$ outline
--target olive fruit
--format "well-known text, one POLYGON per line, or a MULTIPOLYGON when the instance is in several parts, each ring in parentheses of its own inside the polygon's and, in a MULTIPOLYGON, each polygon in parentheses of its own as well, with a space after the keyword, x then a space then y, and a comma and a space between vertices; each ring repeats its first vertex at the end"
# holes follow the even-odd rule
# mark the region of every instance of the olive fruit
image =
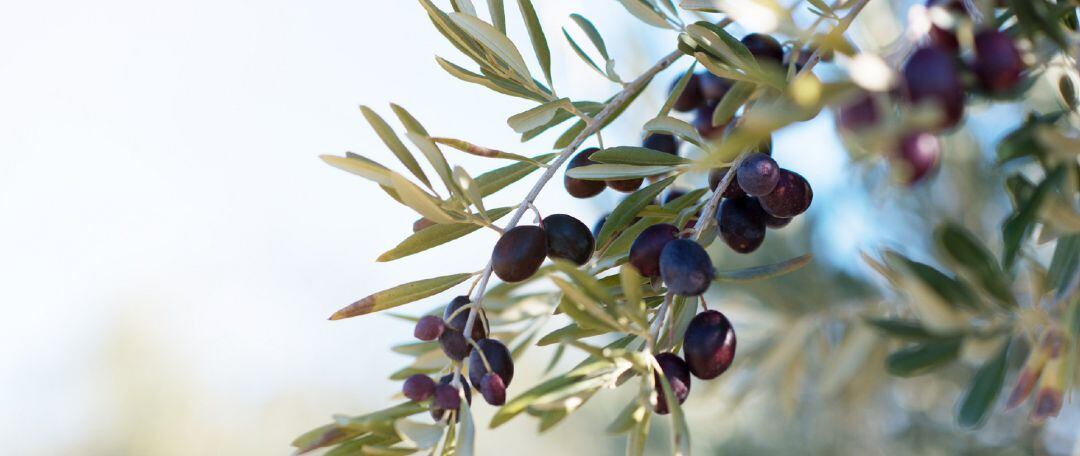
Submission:
MULTIPOLYGON (((739 198, 747 196, 746 192, 738 185, 737 172, 736 173, 729 182, 728 186, 726 187, 722 197, 727 198, 739 198)), ((710 189, 715 191, 721 181, 730 169, 730 167, 724 167, 722 168, 715 168, 711 169, 708 177, 710 189)))
POLYGON ((496 243, 492 253, 492 268, 496 276, 506 282, 518 282, 528 279, 538 270, 547 254, 547 242, 546 235, 543 229, 537 226, 524 225, 515 227, 505 232, 496 243))
POLYGON ((432 397, 436 388, 435 382, 428 375, 422 374, 414 374, 406 379, 403 385, 402 390, 403 394, 410 400, 418 402, 426 400, 432 397))
POLYGON ((726 244, 734 251, 744 254, 751 253, 761 246, 765 238, 766 230, 766 213, 755 198, 746 197, 735 199, 724 199, 716 213, 718 232, 726 244))
POLYGON ((579 220, 569 215, 563 214, 553 214, 544 218, 541 224, 547 239, 547 256, 552 259, 559 258, 567 260, 579 265, 585 264, 593 254, 595 239, 589 228, 579 220))
MULTIPOLYGON (((692 110, 702 101, 702 92, 701 75, 697 73, 690 76, 687 84, 674 103, 673 108, 679 112, 687 112, 692 110)), ((680 78, 675 79, 672 83, 670 91, 675 89, 680 78)))
POLYGON ((731 324, 727 318, 720 312, 713 310, 707 310, 697 315, 692 319, 685 332, 683 343, 683 351, 686 358, 686 363, 691 373, 698 378, 706 380, 716 378, 730 367, 734 358, 736 349, 736 336, 731 324))
POLYGON ((426 315, 418 320, 414 329, 414 337, 423 341, 432 341, 438 339, 444 329, 444 324, 442 319, 437 316, 431 315, 426 315))
POLYGON ((715 271, 708 255, 702 246, 693 240, 683 239, 677 239, 667 243, 660 255, 659 267, 662 278, 669 292, 682 296, 699 296, 705 292, 715 277, 715 271))
MULTIPOLYGON (((950 53, 956 53, 959 49, 959 41, 955 32, 941 27, 935 24, 932 24, 928 34, 929 40, 932 45, 950 53)), ((969 14, 964 4, 963 0, 927 0, 926 7, 930 12, 932 17, 936 14, 933 10, 941 8, 947 13, 957 17, 969 14)))
POLYGON ((642 275, 648 277, 660 277, 660 268, 659 264, 661 253, 666 245, 677 238, 679 230, 675 225, 660 223, 649 227, 642 231, 633 242, 629 250, 629 263, 642 275))
POLYGON ((485 359, 493 372, 499 375, 507 386, 511 383, 514 373, 514 365, 510 352, 504 344, 494 339, 482 339, 475 342, 485 358, 481 358, 481 353, 474 350, 469 357, 469 380, 475 385, 479 385, 480 381, 484 374, 488 372, 487 365, 483 364, 485 359))
POLYGON ((903 163, 905 170, 905 182, 912 184, 921 180, 936 168, 940 155, 940 143, 937 137, 929 133, 919 132, 902 137, 897 158, 903 163))
POLYGON ((674 155, 678 155, 679 147, 679 143, 674 135, 668 134, 654 133, 645 138, 642 147, 674 155))
POLYGON ((958 124, 964 114, 964 95, 963 86, 953 55, 936 47, 924 47, 914 52, 903 67, 903 73, 906 83, 906 93, 911 102, 916 103, 928 102, 936 104, 944 115, 939 128, 950 128, 958 124))
POLYGON ((813 197, 813 191, 808 182, 800 175, 790 170, 780 169, 780 177, 776 186, 770 194, 758 198, 759 203, 764 210, 775 217, 790 218, 805 212, 811 204, 813 197))
POLYGON ((686 362, 673 353, 666 352, 658 354, 655 358, 660 368, 660 372, 654 372, 654 381, 657 391, 657 402, 654 408, 655 412, 662 415, 670 412, 659 375, 661 372, 667 380, 672 391, 676 397, 679 404, 684 403, 689 394, 691 386, 690 372, 686 362))
POLYGON ((487 373, 482 376, 479 382, 476 383, 477 387, 485 401, 491 405, 498 406, 505 404, 506 398, 506 386, 502 379, 498 374, 492 373, 487 373))
POLYGON ((855 132, 867 128, 872 127, 879 122, 879 115, 875 100, 871 93, 862 93, 849 102, 843 105, 837 110, 836 117, 836 122, 839 129, 844 132, 855 132))
MULTIPOLYGON (((782 228, 788 225, 792 220, 792 218, 788 218, 776 217, 766 212, 762 208, 762 213, 764 214, 766 227, 772 229, 777 229, 782 228)), ((760 202, 758 202, 758 203, 760 207, 760 202)))
POLYGON ((774 189, 779 178, 779 167, 775 161, 767 155, 762 153, 754 153, 745 158, 738 169, 736 176, 740 187, 748 194, 754 196, 762 196, 768 194, 774 189))
POLYGON ((627 193, 631 193, 639 189, 643 182, 643 178, 635 178, 631 179, 611 180, 605 181, 607 187, 620 192, 627 193))
MULTIPOLYGON (((444 310, 444 329, 438 338, 441 348, 449 358, 459 361, 464 359, 471 352, 472 348, 463 335, 463 331, 468 319, 469 311, 460 309, 471 302, 467 296, 458 296, 451 301, 444 310)), ((475 321, 471 333, 472 340, 484 339, 488 335, 480 321, 475 321)), ((478 318, 484 314, 480 313, 478 318)))
POLYGON ((756 33, 752 33, 743 37, 741 41, 755 58, 759 61, 771 61, 777 65, 782 65, 784 54, 782 45, 774 38, 768 35, 756 33))
MULTIPOLYGON (((446 411, 450 407, 442 407, 439 403, 439 388, 449 386, 450 390, 443 388, 444 401, 453 402, 453 399, 449 399, 451 389, 454 396, 459 398, 457 404, 460 405, 460 397, 455 387, 451 384, 455 374, 448 374, 440 378, 434 392, 435 397, 431 405, 430 414, 435 421, 440 421, 444 416, 446 411)), ((471 389, 467 380, 459 376, 459 378, 467 403, 471 404, 471 389)))
POLYGON ((449 410, 457 410, 460 406, 460 397, 458 388, 449 384, 442 384, 435 387, 434 405, 440 409, 449 410))
POLYGON ((700 135, 705 139, 715 139, 723 135, 727 124, 717 125, 712 125, 712 118, 718 102, 710 99, 703 104, 695 111, 695 115, 692 124, 700 135))
POLYGON ((722 99, 735 83, 732 80, 718 76, 706 71, 701 73, 701 80, 700 84, 703 101, 697 105, 700 107, 706 102, 711 102, 715 103, 722 99))
POLYGON ((990 93, 998 94, 1012 90, 1020 83, 1025 66, 1021 56, 1013 40, 1005 33, 995 30, 986 30, 975 35, 974 42, 974 59, 971 66, 982 88, 990 93))
MULTIPOLYGON (((605 186, 604 181, 597 181, 577 179, 564 175, 564 186, 567 192, 572 196, 578 198, 587 198, 595 196, 599 194, 604 190, 605 186)), ((600 149, 594 147, 585 149, 579 152, 567 163, 566 170, 588 165, 597 164, 588 158, 600 149)))
POLYGON ((668 205, 673 201, 687 194, 686 190, 676 189, 670 189, 664 197, 662 201, 662 205, 668 205))

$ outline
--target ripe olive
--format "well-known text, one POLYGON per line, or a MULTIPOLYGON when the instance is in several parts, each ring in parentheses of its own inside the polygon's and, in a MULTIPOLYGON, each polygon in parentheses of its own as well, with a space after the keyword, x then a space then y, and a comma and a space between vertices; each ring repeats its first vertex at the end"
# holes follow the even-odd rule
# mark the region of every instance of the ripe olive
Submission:
POLYGON ((538 270, 547 254, 547 239, 544 230, 538 226, 524 225, 515 227, 505 232, 496 243, 492 253, 492 265, 494 273, 502 280, 506 282, 518 282, 528 279, 538 270))
POLYGON ((678 140, 675 136, 670 134, 654 133, 645 138, 643 143, 643 147, 654 150, 667 153, 673 155, 678 155, 679 149, 679 144, 678 140))
POLYGON ((565 259, 579 265, 585 264, 591 256, 594 250, 595 242, 594 237, 587 226, 579 220, 566 214, 553 214, 544 218, 541 224, 547 238, 547 257, 565 259))
POLYGON ((639 189, 644 179, 642 178, 635 178, 631 179, 611 180, 605 181, 607 187, 620 192, 627 193, 631 193, 639 189))
POLYGON ((705 292, 715 277, 715 271, 708 255, 702 246, 693 240, 685 239, 677 239, 667 243, 661 252, 659 265, 661 276, 669 292, 682 296, 699 296, 705 292))
POLYGON ((813 197, 813 192, 811 186, 801 175, 789 170, 781 169, 780 178, 774 190, 767 195, 757 198, 760 204, 764 210, 775 217, 790 218, 805 212, 811 204, 813 197))
POLYGON ((775 161, 767 155, 762 153, 754 153, 746 157, 738 169, 737 178, 739 185, 747 194, 754 196, 761 196, 770 193, 775 187, 779 179, 779 167, 775 161))
POLYGON ((1021 56, 1012 38, 1002 32, 995 30, 987 30, 976 34, 974 41, 974 60, 971 66, 982 88, 988 92, 998 94, 1010 91, 1020 83, 1025 66, 1021 56))
POLYGON ((784 53, 782 45, 774 38, 768 35, 756 33, 752 33, 745 36, 741 41, 755 58, 760 62, 770 61, 777 65, 782 65, 784 53))
MULTIPOLYGON (((720 101, 731 88, 735 84, 732 80, 718 76, 706 71, 700 74, 701 78, 700 86, 703 100, 698 104, 699 108, 707 102, 715 103, 720 101)), ((709 113, 711 119, 711 109, 709 113)))
POLYGON ((726 244, 734 251, 744 254, 751 253, 761 246, 765 238, 766 230, 766 213, 755 198, 746 197, 735 199, 724 199, 716 213, 718 232, 726 244))
MULTIPOLYGON (((747 196, 746 192, 738 185, 737 170, 736 173, 731 179, 722 196, 725 198, 739 198, 747 196)), ((715 168, 711 169, 708 177, 710 189, 715 191, 721 181, 731 168, 729 167, 724 167, 722 168, 715 168)))
MULTIPOLYGON (((701 74, 692 74, 684 89, 674 103, 673 109, 679 112, 687 112, 693 110, 697 105, 701 103, 702 99, 701 74)), ((676 78, 672 83, 671 90, 677 85, 680 78, 676 78)))
MULTIPOLYGON (((951 30, 943 28, 935 24, 932 24, 928 34, 929 40, 932 45, 950 53, 956 53, 959 49, 959 41, 955 32, 951 30)), ((927 0, 926 7, 932 15, 936 14, 935 10, 941 9, 946 13, 956 17, 961 17, 969 14, 965 6, 963 0, 927 0)))
POLYGON ((476 383, 479 390, 484 400, 491 405, 498 406, 505 404, 506 398, 506 386, 502 379, 498 374, 492 373, 487 373, 481 377, 480 381, 476 383))
POLYGON ((418 402, 431 398, 434 393, 436 386, 435 382, 428 375, 422 374, 414 374, 406 379, 403 385, 403 394, 410 400, 418 402))
POLYGON ((906 84, 907 97, 914 103, 930 102, 936 104, 944 116, 938 127, 943 128, 950 128, 958 124, 964 113, 964 89, 955 60, 954 55, 935 47, 924 47, 914 52, 902 68, 906 84))
POLYGON ((460 406, 460 396, 458 388, 449 384, 441 384, 436 386, 433 404, 440 409, 447 410, 457 410, 460 406))
POLYGON ((904 176, 907 183, 912 184, 922 180, 936 167, 940 157, 940 143, 937 137, 931 134, 923 132, 909 134, 902 138, 899 150, 898 158, 903 163, 905 170, 904 176))
MULTIPOLYGON (((793 218, 788 218, 776 217, 770 214, 762 209, 762 213, 764 214, 766 227, 772 229, 777 229, 782 228, 786 226, 791 222, 793 218)), ((760 208, 760 202, 758 202, 759 206, 760 208)))
POLYGON ((837 110, 836 117, 836 122, 839 129, 844 132, 855 132, 865 128, 874 127, 879 121, 879 115, 875 100, 870 93, 862 93, 848 103, 843 105, 837 110))
POLYGON ((691 378, 687 363, 673 353, 666 352, 658 354, 655 358, 660 367, 660 372, 654 372, 654 379, 658 395, 654 411, 662 415, 670 413, 659 375, 661 372, 667 380, 672 391, 675 395, 679 404, 684 403, 689 394, 691 386, 691 378))
MULTIPOLYGON (((462 332, 467 323, 469 310, 458 310, 471 302, 468 296, 456 296, 445 308, 443 314, 443 320, 446 330, 452 330, 462 332)), ((486 333, 479 319, 474 324, 471 334, 474 340, 482 339, 486 337, 486 333)), ((485 316, 482 309, 477 318, 485 316)))
MULTIPOLYGON (((431 403, 430 414, 435 421, 440 421, 444 417, 447 407, 440 407, 438 403, 439 388, 443 386, 447 386, 453 389, 454 396, 457 396, 457 390, 451 384, 454 374, 448 374, 441 377, 435 389, 435 400, 431 403)), ((467 380, 459 376, 461 386, 467 403, 471 404, 471 389, 467 380)), ((448 390, 442 394, 447 397, 444 400, 452 402, 453 400, 449 398, 448 390)), ((457 404, 460 405, 460 399, 457 404)))
MULTIPOLYGON (((567 192, 572 196, 578 198, 587 198, 598 195, 604 190, 605 185, 603 181, 597 181, 577 179, 564 175, 564 186, 567 192)), ((585 149, 577 153, 573 158, 569 160, 566 166, 566 170, 588 165, 597 164, 588 158, 600 149, 594 147, 585 149)))
POLYGON ((414 337, 423 341, 432 341, 437 339, 442 333, 444 329, 444 324, 442 319, 437 316, 431 315, 426 315, 418 320, 414 329, 414 337))
POLYGON ((735 355, 736 347, 736 337, 732 326, 728 319, 720 312, 713 310, 708 310, 695 316, 691 321, 685 332, 683 344, 683 349, 687 365, 691 373, 698 378, 706 380, 716 378, 730 367, 735 355))
POLYGON ((474 385, 478 385, 484 374, 488 372, 487 366, 482 362, 485 358, 491 367, 491 371, 499 375, 507 386, 511 383, 514 373, 514 364, 510 352, 505 345, 495 339, 483 339, 476 341, 477 345, 483 351, 484 359, 481 358, 480 353, 474 350, 469 357, 469 379, 474 385))
POLYGON ((642 231, 633 242, 629 251, 629 263, 642 275, 648 277, 660 277, 660 272, 659 262, 661 253, 666 245, 677 238, 679 230, 675 225, 660 223, 649 227, 642 231))

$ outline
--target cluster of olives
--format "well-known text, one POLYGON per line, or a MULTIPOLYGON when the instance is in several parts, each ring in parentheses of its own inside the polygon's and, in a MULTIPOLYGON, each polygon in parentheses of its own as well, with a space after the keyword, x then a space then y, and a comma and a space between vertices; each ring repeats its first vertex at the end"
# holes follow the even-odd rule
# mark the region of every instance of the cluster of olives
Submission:
MULTIPOLYGON (((727 370, 733 362, 736 349, 736 336, 730 321, 719 311, 707 310, 695 316, 687 328, 683 340, 683 349, 685 360, 674 353, 667 352, 656 355, 656 361, 680 404, 684 402, 689 394, 691 386, 691 375, 703 380, 714 379, 727 370)), ((653 409, 659 414, 668 414, 669 410, 663 390, 659 385, 660 380, 656 372, 654 380, 657 384, 658 399, 653 409)))
MULTIPOLYGON (((456 361, 463 361, 467 357, 468 379, 458 378, 466 401, 471 403, 471 384, 476 385, 485 401, 493 405, 505 404, 506 390, 512 380, 514 372, 513 360, 507 347, 498 340, 489 338, 486 324, 475 324, 470 334, 478 350, 465 338, 463 332, 468 319, 470 299, 466 296, 458 296, 447 305, 441 318, 435 315, 427 315, 417 321, 413 335, 421 341, 433 341, 438 340, 443 351, 448 357, 456 361)), ((411 400, 419 402, 431 400, 430 411, 434 420, 441 420, 448 411, 456 411, 460 405, 461 392, 454 384, 454 374, 448 374, 440 378, 438 384, 426 374, 414 374, 405 380, 402 393, 411 400)), ((486 316, 480 311, 479 316, 486 323, 486 316)))
MULTIPOLYGON (((993 21, 981 23, 973 37, 972 48, 965 52, 955 30, 946 29, 936 24, 931 26, 926 41, 913 52, 900 69, 904 81, 893 91, 877 97, 865 92, 838 110, 837 117, 838 128, 846 132, 856 132, 877 125, 886 112, 886 105, 892 105, 894 101, 916 105, 927 103, 937 106, 942 115, 936 124, 919 126, 900 133, 889 153, 904 168, 906 181, 910 184, 920 181, 936 168, 941 152, 940 142, 935 134, 956 127, 963 118, 967 93, 980 93, 991 96, 1007 95, 1020 86, 1026 66, 1013 38, 990 25, 993 21)), ((952 15, 959 24, 973 19, 963 0, 927 0, 926 5, 929 9, 942 11, 952 15)))

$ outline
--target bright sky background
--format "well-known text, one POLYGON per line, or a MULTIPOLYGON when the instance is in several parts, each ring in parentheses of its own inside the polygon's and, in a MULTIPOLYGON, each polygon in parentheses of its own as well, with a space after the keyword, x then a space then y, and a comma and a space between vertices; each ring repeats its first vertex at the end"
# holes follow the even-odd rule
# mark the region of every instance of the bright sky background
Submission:
MULTIPOLYGON (((392 158, 364 122, 356 106, 368 104, 389 119, 391 100, 406 107, 433 132, 530 155, 546 151, 550 138, 522 147, 504 119, 530 105, 452 80, 435 65, 433 53, 466 63, 435 31, 416 2, 236 0, 169 2, 55 0, 9 3, 0 20, 0 132, 0 361, 0 437, 6 453, 281 454, 293 436, 326 421, 331 413, 357 413, 386 405, 398 386, 384 379, 405 360, 388 352, 390 344, 410 338, 410 326, 382 316, 328 323, 331 311, 373 291, 414 279, 481 268, 494 237, 485 233, 416 257, 378 266, 372 259, 404 237, 416 216, 361 179, 325 166, 316 155, 351 150, 391 164, 392 158)), ((553 50, 556 83, 564 94, 602 100, 616 89, 578 62, 557 32, 573 11, 591 17, 604 34, 624 76, 636 74, 665 52, 674 36, 637 23, 614 2, 538 1, 553 50)), ((827 120, 794 128, 777 138, 778 160, 810 178, 820 198, 842 182, 832 171, 845 163, 827 120)), ((599 200, 579 201, 550 190, 538 202, 543 209, 573 214, 590 224, 618 198, 609 192, 599 200)), ((608 141, 637 141, 633 129, 654 113, 674 72, 667 72, 625 123, 612 129, 608 141)), ((500 164, 446 151, 475 174, 500 164)), ((515 8, 508 2, 512 36, 526 43, 515 8)), ((533 422, 497 431, 504 438, 532 433, 533 422)), ((431 299, 410 309, 424 311, 437 303, 431 299)))

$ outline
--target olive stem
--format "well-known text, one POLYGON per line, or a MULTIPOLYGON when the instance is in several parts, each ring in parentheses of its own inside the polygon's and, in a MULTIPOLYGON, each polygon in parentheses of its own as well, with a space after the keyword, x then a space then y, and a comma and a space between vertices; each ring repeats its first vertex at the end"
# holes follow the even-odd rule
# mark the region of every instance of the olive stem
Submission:
MULTIPOLYGON (((599 131, 608 119, 621 111, 624 106, 631 101, 633 95, 636 91, 649 83, 656 74, 670 66, 684 54, 680 50, 675 50, 664 57, 629 84, 613 98, 583 131, 579 133, 542 174, 504 227, 505 232, 517 225, 527 208, 536 198, 543 188, 570 157, 588 138, 599 131)), ((474 301, 475 307, 471 310, 463 332, 467 340, 471 340, 471 330, 475 323, 477 308, 482 308, 482 299, 492 272, 493 266, 490 259, 481 277, 474 301)))
POLYGON ((486 368, 487 372, 494 372, 490 365, 485 355, 482 351, 478 344, 470 338, 466 338, 467 342, 472 346, 474 351, 480 355, 481 360, 486 368))

